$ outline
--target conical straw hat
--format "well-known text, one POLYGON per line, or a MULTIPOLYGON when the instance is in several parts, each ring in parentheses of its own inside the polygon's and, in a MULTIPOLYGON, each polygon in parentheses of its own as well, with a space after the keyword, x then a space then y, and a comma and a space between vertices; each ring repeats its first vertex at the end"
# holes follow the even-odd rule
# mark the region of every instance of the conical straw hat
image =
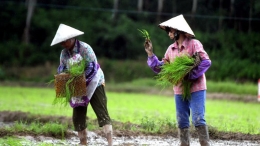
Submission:
POLYGON ((64 24, 60 24, 57 31, 55 36, 50 46, 52 46, 59 43, 74 37, 84 34, 84 32, 83 32, 71 27, 64 24))
POLYGON ((192 36, 190 37, 195 37, 195 36, 192 30, 184 18, 182 14, 180 15, 179 15, 159 24, 159 27, 165 30, 165 27, 168 27, 179 30, 180 31, 182 31, 188 33, 190 35, 192 36))

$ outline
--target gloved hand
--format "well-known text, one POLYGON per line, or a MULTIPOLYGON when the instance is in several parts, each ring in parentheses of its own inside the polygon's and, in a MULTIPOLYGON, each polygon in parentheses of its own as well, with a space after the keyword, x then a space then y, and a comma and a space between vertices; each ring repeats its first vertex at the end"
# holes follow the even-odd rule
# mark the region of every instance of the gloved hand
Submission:
POLYGON ((198 68, 199 64, 200 66, 201 60, 201 59, 198 52, 195 52, 192 57, 192 58, 196 59, 194 61, 194 66, 193 64, 192 69, 184 78, 184 80, 188 81, 193 82, 197 80, 197 78, 195 79, 193 75, 198 73, 196 72, 198 68))
POLYGON ((201 59, 198 52, 195 52, 192 57, 193 58, 195 59, 193 67, 193 69, 197 67, 201 62, 201 59))
POLYGON ((151 40, 147 39, 146 39, 144 43, 144 47, 146 52, 147 52, 147 53, 150 58, 153 54, 153 48, 151 40))
POLYGON ((191 76, 191 72, 190 72, 187 74, 186 75, 183 80, 191 82, 194 82, 198 79, 192 79, 191 76))

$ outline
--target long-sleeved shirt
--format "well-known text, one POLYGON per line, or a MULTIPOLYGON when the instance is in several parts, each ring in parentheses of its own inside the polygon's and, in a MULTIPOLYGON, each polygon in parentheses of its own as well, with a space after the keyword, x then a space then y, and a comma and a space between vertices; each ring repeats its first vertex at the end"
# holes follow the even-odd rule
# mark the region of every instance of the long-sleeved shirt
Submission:
MULTIPOLYGON (((197 67, 191 72, 190 79, 196 79, 192 85, 191 89, 191 93, 194 92, 207 89, 206 84, 206 80, 205 73, 211 65, 211 60, 210 60, 208 55, 204 49, 203 46, 199 40, 186 38, 183 42, 181 47, 179 49, 177 42, 177 41, 170 45, 166 51, 163 60, 167 60, 169 62, 173 62, 176 57, 181 55, 184 54, 188 54, 191 56, 197 52, 198 52, 202 61, 201 62, 198 67, 197 67)), ((148 57, 147 63, 150 68, 156 73, 158 73, 161 71, 160 66, 164 65, 164 61, 159 61, 158 57, 154 55, 150 57, 148 57)), ((182 94, 182 89, 181 84, 174 86, 173 89, 175 94, 182 94)))
POLYGON ((63 49, 61 52, 60 57, 60 64, 57 70, 58 73, 60 73, 68 69, 69 69, 69 65, 72 63, 76 63, 82 60, 84 58, 86 62, 85 73, 86 80, 87 90, 86 96, 80 97, 72 97, 70 103, 71 107, 84 106, 86 106, 92 97, 92 96, 94 92, 97 87, 103 84, 105 84, 105 81, 104 74, 97 61, 97 58, 93 50, 90 45, 87 44, 87 43, 76 40, 74 47, 71 54, 67 49, 63 49))

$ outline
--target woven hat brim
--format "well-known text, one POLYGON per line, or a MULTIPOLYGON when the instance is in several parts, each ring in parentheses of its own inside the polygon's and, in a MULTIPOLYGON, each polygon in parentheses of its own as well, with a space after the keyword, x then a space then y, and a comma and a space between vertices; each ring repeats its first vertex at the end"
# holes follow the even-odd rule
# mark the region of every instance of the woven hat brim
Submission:
POLYGON ((53 40, 52 41, 51 45, 49 46, 52 46, 58 44, 71 38, 77 37, 78 36, 83 34, 85 33, 81 31, 71 27, 64 24, 60 24, 53 40))
POLYGON ((179 15, 177 16, 172 18, 166 21, 159 24, 159 27, 164 30, 165 30, 166 27, 169 27, 177 30, 182 31, 186 33, 191 37, 195 37, 195 35, 190 27, 184 18, 183 15, 179 15))

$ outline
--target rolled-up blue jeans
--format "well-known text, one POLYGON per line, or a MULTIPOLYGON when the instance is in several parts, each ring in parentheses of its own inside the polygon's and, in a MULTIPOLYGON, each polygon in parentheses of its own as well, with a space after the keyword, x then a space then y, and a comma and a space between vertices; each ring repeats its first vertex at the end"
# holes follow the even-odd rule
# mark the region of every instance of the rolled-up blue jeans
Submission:
POLYGON ((189 100, 183 100, 182 95, 176 94, 175 93, 176 112, 177 120, 178 124, 178 128, 182 128, 181 129, 190 127, 190 119, 189 121, 190 113, 191 111, 192 115, 192 122, 195 127, 199 126, 206 125, 205 116, 205 108, 206 94, 206 90, 202 90, 200 91, 199 91, 191 93, 191 99, 189 100))

